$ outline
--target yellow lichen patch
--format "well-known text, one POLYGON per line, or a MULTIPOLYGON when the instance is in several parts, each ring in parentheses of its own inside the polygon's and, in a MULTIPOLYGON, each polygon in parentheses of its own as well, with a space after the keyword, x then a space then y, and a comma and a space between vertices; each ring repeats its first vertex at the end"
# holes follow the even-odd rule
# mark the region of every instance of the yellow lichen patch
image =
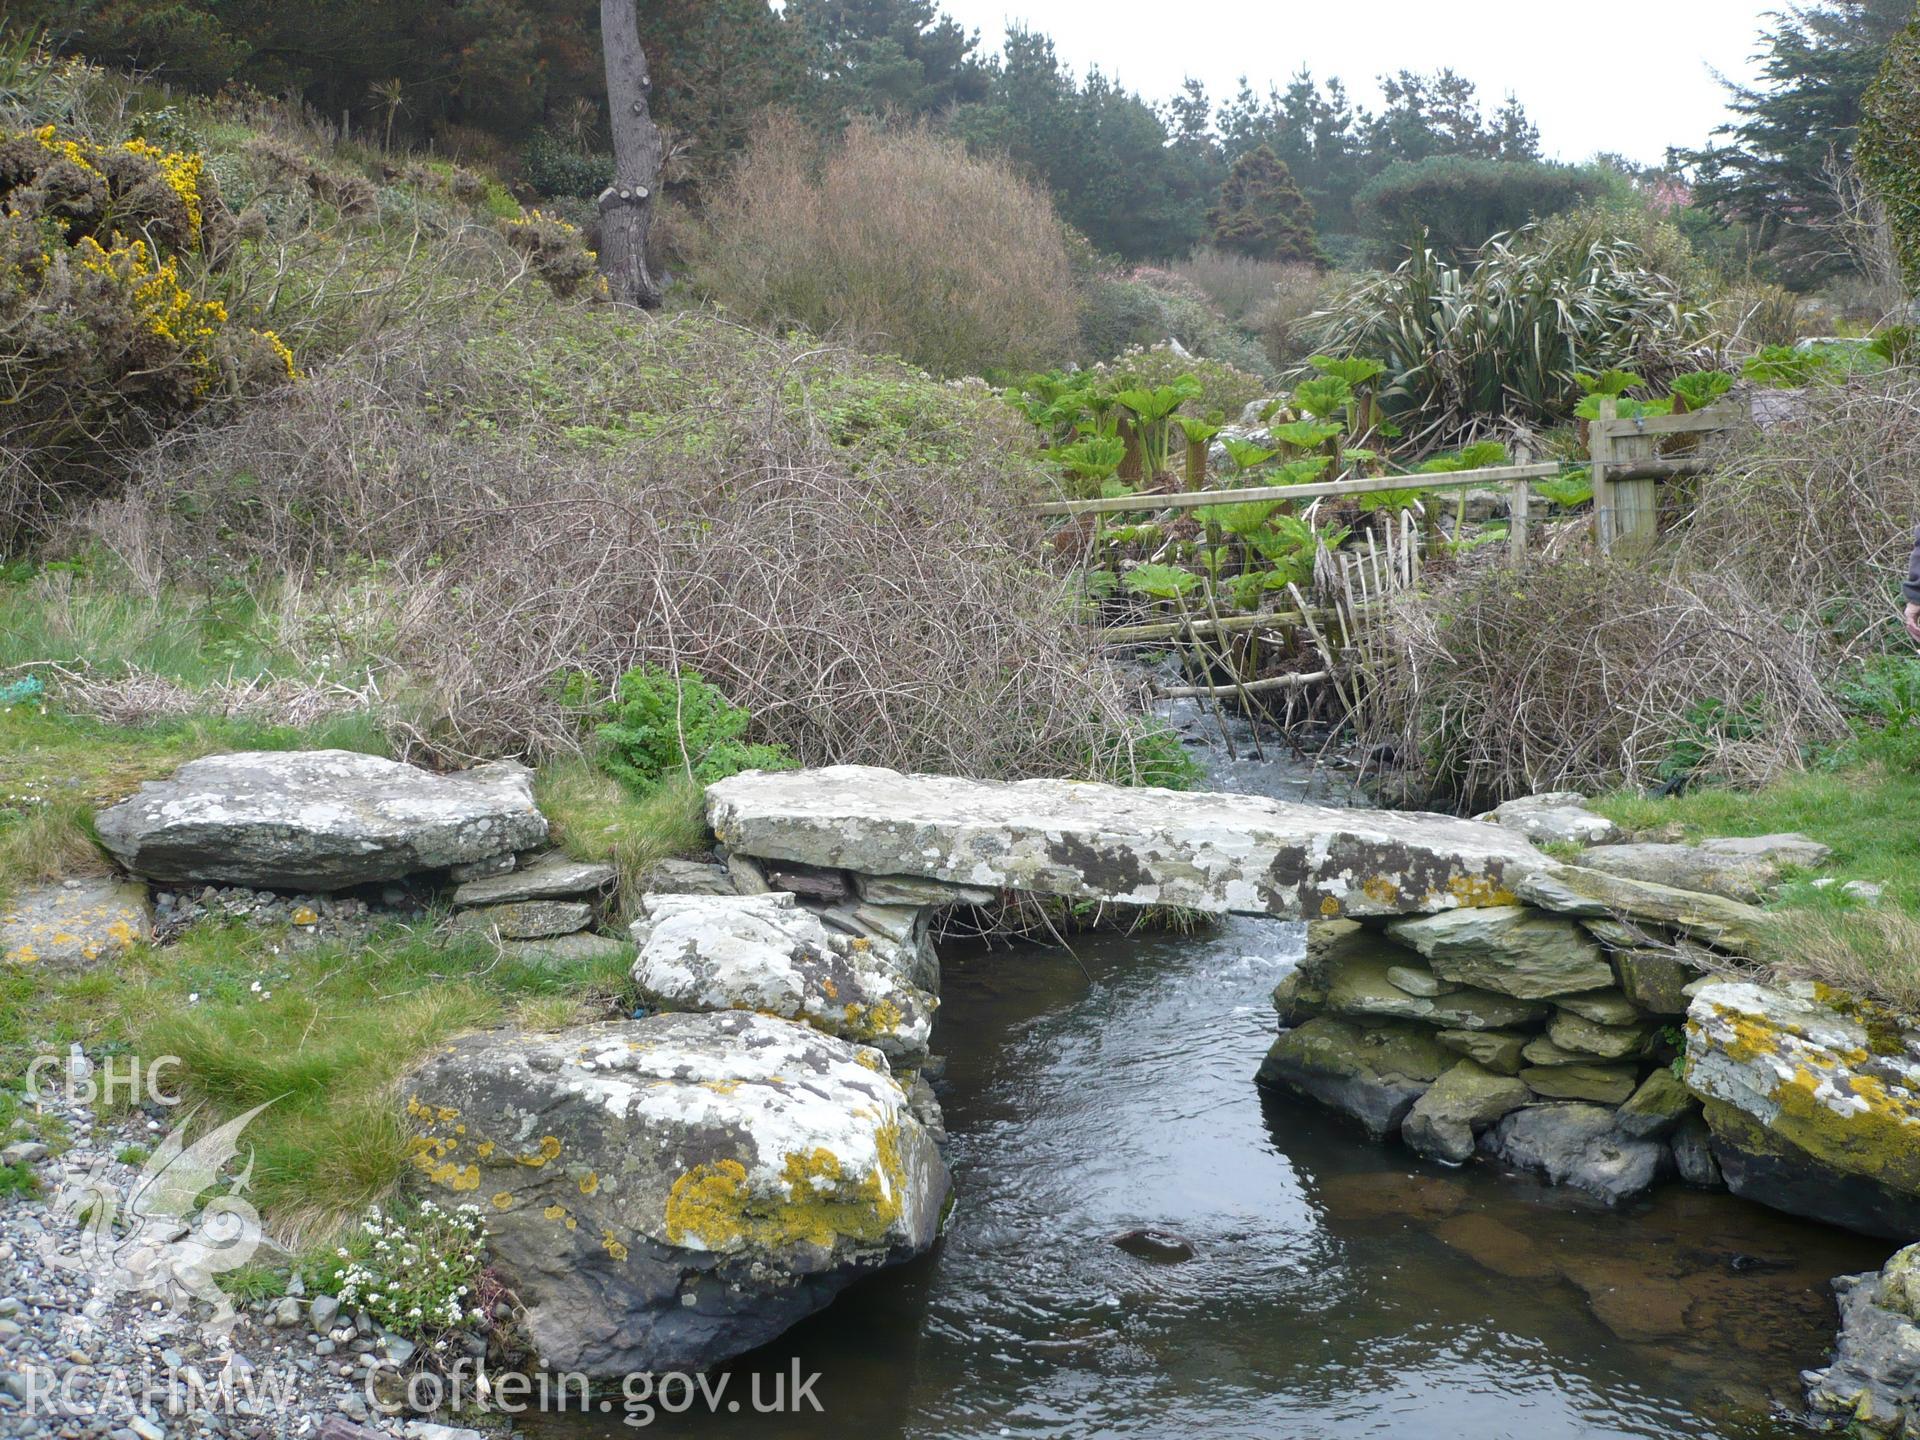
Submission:
POLYGON ((723 1096, 729 1096, 735 1093, 740 1087, 742 1082, 738 1080, 712 1080, 699 1082, 702 1088, 723 1096))
POLYGON ((856 1038, 873 1039, 897 1033, 902 1025, 905 1016, 893 1001, 881 999, 868 1006, 850 1002, 843 1007, 843 1032, 856 1038))
POLYGON ((1332 895, 1328 895, 1321 900, 1319 908, 1322 918, 1338 918, 1342 912, 1342 907, 1338 899, 1332 895))
POLYGON ((493 1141, 487 1140, 478 1142, 474 1149, 481 1160, 489 1159, 496 1147, 493 1141))
POLYGON ((567 1208, 559 1204, 555 1203, 545 1207, 542 1212, 544 1218, 553 1221, 564 1220, 568 1214, 567 1208))
POLYGON ((515 1157, 520 1165, 536 1168, 543 1167, 561 1154, 562 1145, 558 1138, 552 1135, 542 1136, 536 1152, 515 1157))
POLYGON ((514 1202, 514 1198, 510 1192, 501 1191, 492 1196, 491 1203, 496 1210, 503 1211, 510 1209, 514 1202))
POLYGON ((837 1000, 839 992, 837 983, 831 977, 824 977, 821 982, 822 991, 829 1000, 837 1000))
POLYGON ((578 1179, 578 1189, 583 1196, 592 1196, 598 1191, 600 1182, 597 1173, 589 1172, 578 1179))
POLYGON ((1483 875, 1457 875, 1450 878, 1447 885, 1447 893, 1461 908, 1482 908, 1511 906, 1517 904, 1517 896, 1510 890, 1498 885, 1483 875))
POLYGON ((319 916, 311 907, 302 905, 293 910, 290 918, 292 923, 298 926, 312 926, 318 924, 319 916))
POLYGON ((1777 1056, 1781 1048, 1781 1033, 1765 1022, 1744 1012, 1716 1004, 1713 1009, 1717 1019, 1725 1031, 1725 1035, 1717 1038, 1720 1046, 1731 1059, 1745 1063, 1763 1056, 1777 1056))
POLYGON ((876 1132, 877 1163, 863 1176, 847 1175, 841 1159, 825 1149, 788 1153, 781 1164, 781 1185, 758 1195, 751 1190, 745 1168, 734 1159, 693 1167, 675 1181, 666 1208, 667 1237, 672 1243, 710 1251, 733 1251, 747 1247, 778 1248, 804 1243, 830 1249, 842 1236, 870 1244, 884 1239, 901 1214, 907 1185, 898 1125, 889 1123, 876 1132))
POLYGON ((1395 905, 1400 895, 1399 885, 1384 875, 1370 877, 1364 882, 1362 888, 1365 894, 1376 903, 1385 906, 1395 905))
POLYGON ((602 1247, 611 1258, 617 1262, 624 1262, 628 1257, 629 1252, 627 1247, 615 1237, 611 1229, 603 1229, 601 1239, 602 1247))

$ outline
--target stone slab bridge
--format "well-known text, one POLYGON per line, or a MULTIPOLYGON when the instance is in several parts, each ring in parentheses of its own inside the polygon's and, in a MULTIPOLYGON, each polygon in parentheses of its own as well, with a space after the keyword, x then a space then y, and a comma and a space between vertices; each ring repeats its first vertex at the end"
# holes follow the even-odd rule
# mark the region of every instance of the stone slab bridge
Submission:
MULTIPOLYGON (((732 857, 802 895, 833 900, 831 875, 845 875, 860 903, 836 907, 849 922, 859 909, 888 910, 976 900, 1001 891, 1302 920, 1360 919, 1527 905, 1566 915, 1642 919, 1730 949, 1745 943, 1756 912, 1737 902, 1560 863, 1537 849, 1524 835, 1495 824, 1424 813, 1324 807, 1236 794, 1192 793, 1053 780, 998 782, 841 766, 790 772, 752 772, 713 784, 706 797, 711 828, 732 857)), ((905 917, 879 916, 896 930, 905 917)))

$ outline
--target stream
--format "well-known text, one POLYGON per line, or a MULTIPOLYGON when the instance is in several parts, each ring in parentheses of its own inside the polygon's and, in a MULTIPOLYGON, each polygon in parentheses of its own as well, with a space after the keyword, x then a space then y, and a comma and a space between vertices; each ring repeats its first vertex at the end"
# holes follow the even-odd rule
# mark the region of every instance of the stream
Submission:
MULTIPOLYGON (((752 1373, 818 1372, 819 1416, 659 1416, 654 1428, 678 1435, 766 1434, 787 1437, 1300 1437, 1781 1437, 1801 1434, 1799 1369, 1825 1362, 1836 1324, 1830 1277, 1880 1265, 1888 1246, 1670 1182, 1644 1203, 1616 1213, 1480 1163, 1449 1171, 1306 1104, 1263 1094, 1250 1079, 1275 1032, 1269 991, 1303 952, 1304 926, 1238 918, 1201 934, 1076 937, 1072 948, 943 947, 943 1005, 933 1048, 949 1061, 942 1091, 957 1201, 946 1236, 930 1257, 867 1281, 769 1347, 731 1366, 742 1394, 752 1373), (1136 1257, 1111 1241, 1135 1226, 1175 1232, 1196 1252, 1182 1264, 1136 1257)), ((1311 780, 1306 766, 1245 761, 1214 766, 1216 785, 1301 799, 1311 780)), ((555 1440, 634 1434, 617 1416, 545 1420, 524 1428, 555 1440)))

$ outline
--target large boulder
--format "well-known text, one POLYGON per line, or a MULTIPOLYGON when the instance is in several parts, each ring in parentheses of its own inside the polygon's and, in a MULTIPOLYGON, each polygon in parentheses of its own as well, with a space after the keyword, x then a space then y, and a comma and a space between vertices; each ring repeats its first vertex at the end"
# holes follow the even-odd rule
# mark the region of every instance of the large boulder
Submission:
POLYGON ((1482 1137, 1482 1148, 1510 1164, 1542 1174, 1550 1183, 1574 1186, 1612 1205, 1645 1191, 1658 1178, 1667 1159, 1667 1149, 1657 1141, 1626 1136, 1615 1127, 1613 1111, 1591 1103, 1545 1104, 1510 1113, 1482 1137))
POLYGON ((707 790, 708 816, 720 841, 736 855, 886 876, 913 876, 968 887, 1295 918, 1396 915, 1441 908, 1511 903, 1517 876, 1548 863, 1524 837, 1496 826, 1435 815, 1317 807, 1240 794, 1195 793, 1050 780, 1007 783, 841 766, 790 772, 751 772, 715 783, 707 790))
POLYGON ((1506 1115, 1532 1101, 1534 1093, 1519 1079, 1493 1072, 1469 1060, 1463 1060, 1442 1075, 1414 1104, 1402 1125, 1402 1136, 1411 1148, 1430 1157, 1458 1165, 1472 1157, 1477 1135, 1506 1115))
POLYGON ((328 891, 476 862, 543 844, 549 827, 533 802, 531 771, 506 761, 444 776, 371 755, 335 750, 220 754, 188 762, 166 780, 145 783, 137 794, 95 817, 100 840, 129 870, 153 880, 328 891))
POLYGON ((1283 1087, 1360 1121, 1374 1138, 1380 1139, 1396 1132, 1416 1101, 1439 1076, 1457 1063, 1459 1058, 1439 1044, 1432 1031, 1415 1025, 1389 1024, 1366 1028, 1330 1017, 1319 1017, 1278 1036, 1255 1077, 1260 1084, 1283 1087))
POLYGON ((751 1010, 800 1021, 842 1038, 872 1045, 895 1059, 917 1064, 924 1060, 937 999, 910 983, 872 943, 829 930, 816 913, 797 905, 793 893, 777 892, 754 896, 647 895, 641 901, 642 916, 631 927, 638 950, 632 973, 642 1001, 660 1009, 698 1011, 751 1010))
POLYGON ((1920 1246, 1910 1245, 1895 1254, 1880 1271, 1840 1276, 1833 1281, 1842 1321, 1834 1356, 1827 1368, 1805 1372, 1808 1407, 1820 1415, 1840 1417, 1850 1423, 1849 1434, 1912 1435, 1920 1424, 1920 1332, 1910 1282, 1920 1263, 1920 1246))
POLYGON ((1772 987, 1746 981, 1713 981, 1697 989, 1687 1024, 1687 1084, 1703 1101, 1717 1160, 1731 1190, 1764 1204, 1871 1233, 1906 1239, 1920 1232, 1920 1035, 1904 1017, 1802 980, 1772 987))
POLYGON ((1507 906, 1451 911, 1392 922, 1388 929, 1396 940, 1419 951, 1440 977, 1528 1000, 1599 989, 1613 984, 1614 972, 1598 942, 1578 924, 1521 906, 1507 906))
POLYGON ((481 1209, 495 1266, 525 1307, 533 1350, 552 1369, 609 1378, 638 1372, 701 1370, 769 1341, 862 1275, 922 1253, 934 1242, 950 1181, 938 1152, 879 1053, 779 1018, 730 1012, 663 1015, 548 1035, 482 1032, 446 1046, 402 1085, 413 1128, 413 1163, 427 1183, 481 1209))

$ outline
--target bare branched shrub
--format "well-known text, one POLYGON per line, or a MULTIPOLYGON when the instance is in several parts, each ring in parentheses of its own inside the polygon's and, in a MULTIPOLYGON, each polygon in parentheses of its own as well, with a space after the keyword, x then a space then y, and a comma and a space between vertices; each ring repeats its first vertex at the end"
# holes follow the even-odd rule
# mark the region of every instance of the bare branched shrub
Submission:
POLYGON ((1268 358, 1275 367, 1284 369, 1300 364, 1312 350, 1312 336, 1303 322, 1329 305, 1335 296, 1353 284, 1353 276, 1298 263, 1274 267, 1279 272, 1264 299, 1251 310, 1245 323, 1256 333, 1268 358))
POLYGON ((1074 333, 1075 301, 1064 231, 1045 192, 1025 182, 1003 161, 970 157, 960 143, 920 129, 886 131, 858 123, 823 157, 813 136, 796 124, 776 122, 761 130, 710 209, 710 228, 697 278, 711 295, 743 318, 779 328, 797 325, 865 347, 899 354, 940 374, 960 374, 1049 364, 1067 351, 1074 333))
POLYGON ((1299 289, 1303 276, 1318 281, 1325 273, 1320 267, 1299 262, 1266 261, 1205 246, 1170 267, 1174 274, 1202 292, 1231 323, 1249 325, 1251 316, 1272 297, 1276 289, 1299 289))
POLYGON ((138 575, 228 573, 302 588, 373 579, 392 598, 385 647, 413 694, 408 749, 452 755, 565 749, 587 732, 588 712, 626 669, 643 662, 697 670, 757 716, 761 738, 784 742, 805 762, 865 762, 996 776, 1124 771, 1127 698, 1041 564, 1043 533, 1021 506, 1037 483, 1014 415, 981 384, 942 385, 817 345, 782 344, 700 315, 640 323, 552 306, 505 333, 433 332, 330 367, 224 429, 154 451, 142 480, 120 506, 101 510, 98 534, 138 575))
POLYGON ((1579 557, 1519 569, 1469 573, 1433 596, 1405 600, 1382 626, 1392 651, 1386 674, 1376 676, 1389 739, 1426 765, 1446 799, 1476 810, 1522 794, 1566 788, 1586 790, 1650 783, 1675 769, 1753 782, 1799 766, 1803 746, 1843 734, 1842 720, 1826 692, 1820 638, 1790 624, 1777 605, 1727 576, 1644 569, 1579 557))
POLYGON ((1920 521, 1920 375, 1904 367, 1882 376, 1808 391, 1796 419, 1738 434, 1714 473, 1701 482, 1694 511, 1680 538, 1682 558, 1694 568, 1718 570, 1746 586, 1776 613, 1818 617, 1843 646, 1901 641, 1896 611, 1914 525, 1920 521))

